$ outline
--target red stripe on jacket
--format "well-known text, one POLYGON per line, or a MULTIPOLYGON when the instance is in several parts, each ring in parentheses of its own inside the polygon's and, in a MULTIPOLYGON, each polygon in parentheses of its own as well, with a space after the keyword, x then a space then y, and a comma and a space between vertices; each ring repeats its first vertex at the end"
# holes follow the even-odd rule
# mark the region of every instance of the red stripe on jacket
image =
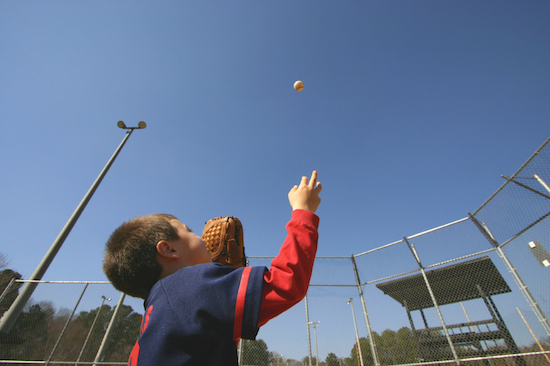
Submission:
POLYGON ((251 270, 251 267, 244 268, 239 287, 236 304, 234 324, 233 339, 238 341, 241 337, 244 308, 247 288, 251 270))

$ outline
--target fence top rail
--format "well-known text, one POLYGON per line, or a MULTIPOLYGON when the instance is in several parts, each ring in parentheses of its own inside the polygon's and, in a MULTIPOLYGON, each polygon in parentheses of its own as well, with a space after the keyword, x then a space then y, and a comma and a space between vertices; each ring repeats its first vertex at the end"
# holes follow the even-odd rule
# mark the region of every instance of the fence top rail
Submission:
MULTIPOLYGON (((316 256, 316 259, 351 259, 351 256, 316 256)), ((247 258, 254 259, 272 259, 276 257, 274 256, 247 256, 247 258)))
POLYGON ((111 284, 111 282, 107 281, 52 281, 36 280, 32 280, 16 279, 15 282, 24 283, 39 283, 60 284, 111 284))
POLYGON ((407 237, 407 239, 412 239, 429 233, 448 227, 462 222, 471 219, 468 217, 466 217, 461 219, 445 224, 438 227, 427 230, 411 236, 407 237))
MULTIPOLYGON (((112 283, 108 281, 54 281, 32 280, 16 279, 15 282, 24 283, 36 283, 59 284, 95 284, 108 285, 112 283)), ((490 249, 449 260, 423 267, 425 269, 429 269, 461 260, 491 252, 495 250, 495 248, 490 249)), ((373 280, 362 283, 361 286, 368 285, 383 281, 402 276, 420 271, 420 269, 416 269, 373 280)), ((352 285, 348 284, 310 284, 310 286, 318 286, 353 287, 358 286, 355 284, 352 285)), ((351 259, 351 257, 344 257, 320 256, 315 259, 351 259)), ((247 258, 260 259, 272 259, 272 256, 250 256, 247 258)))
MULTIPOLYGON (((488 253, 492 252, 496 250, 495 248, 489 249, 467 255, 455 258, 451 260, 448 260, 423 267, 423 269, 429 269, 437 267, 469 258, 482 255, 488 253)), ((368 285, 387 280, 394 278, 399 277, 413 273, 420 272, 419 268, 416 269, 389 276, 378 279, 373 280, 362 283, 361 286, 368 285)))
POLYGON ((52 365, 100 365, 98 366, 105 365, 111 366, 114 365, 127 365, 127 362, 87 362, 77 361, 79 362, 71 361, 39 361, 17 360, 0 360, 0 364, 28 364, 33 365, 42 364, 47 365, 45 364, 52 365))
MULTIPOLYGON (((451 226, 460 223, 464 221, 469 220, 469 216, 443 225, 421 232, 407 237, 406 238, 408 239, 412 239, 432 232, 451 226)), ((368 254, 372 252, 380 250, 397 244, 401 243, 405 240, 404 239, 400 239, 400 240, 381 246, 361 253, 354 256, 357 257, 368 254)))
POLYGON ((357 284, 310 284, 309 287, 358 287, 357 284))
POLYGON ((395 245, 400 243, 404 241, 404 239, 400 239, 400 240, 384 245, 380 247, 375 248, 361 253, 354 256, 357 257, 362 256, 379 250, 395 245))

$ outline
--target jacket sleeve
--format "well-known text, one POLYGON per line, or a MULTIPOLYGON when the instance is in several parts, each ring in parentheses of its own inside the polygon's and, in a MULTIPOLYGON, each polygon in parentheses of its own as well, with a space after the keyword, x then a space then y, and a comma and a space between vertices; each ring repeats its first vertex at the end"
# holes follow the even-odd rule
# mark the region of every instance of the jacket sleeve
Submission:
POLYGON ((311 212, 303 210, 293 210, 291 219, 286 227, 288 233, 278 255, 272 260, 270 269, 264 273, 264 281, 258 326, 262 326, 270 320, 293 306, 303 299, 307 293, 317 249, 319 217, 311 212))

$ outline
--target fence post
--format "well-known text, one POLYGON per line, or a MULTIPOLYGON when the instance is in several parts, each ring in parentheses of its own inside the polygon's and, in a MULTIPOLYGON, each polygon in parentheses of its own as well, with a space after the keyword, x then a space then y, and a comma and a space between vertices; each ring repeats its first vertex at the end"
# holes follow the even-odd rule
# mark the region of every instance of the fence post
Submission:
POLYGON ((17 278, 13 277, 8 284, 1 295, 0 296, 0 303, 2 302, 5 296, 6 296, 13 285, 15 283, 16 279, 17 278))
POLYGON ((407 244, 419 266, 421 272, 428 291, 440 320, 444 332, 456 363, 458 366, 461 363, 454 346, 444 320, 438 304, 430 284, 428 280, 427 276, 416 249, 412 243, 411 244, 405 236, 404 240, 407 244))
POLYGON ((369 337, 369 341, 373 358, 374 364, 376 366, 380 366, 376 345, 375 343, 369 318, 363 291, 358 272, 354 255, 351 253, 351 258, 355 276, 361 302, 362 308, 367 330, 369 337))
POLYGON ((242 360, 243 348, 243 344, 244 340, 241 338, 238 342, 238 366, 242 366, 242 360))

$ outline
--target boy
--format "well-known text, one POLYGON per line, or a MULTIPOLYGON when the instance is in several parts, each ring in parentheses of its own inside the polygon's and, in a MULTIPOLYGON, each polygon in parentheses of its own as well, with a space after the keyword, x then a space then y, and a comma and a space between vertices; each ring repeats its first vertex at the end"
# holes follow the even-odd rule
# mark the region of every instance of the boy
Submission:
POLYGON ((323 186, 317 181, 317 172, 313 171, 310 179, 303 176, 299 186, 292 187, 287 197, 293 210, 291 219, 286 226, 288 233, 279 254, 272 262, 269 271, 264 267, 246 267, 235 269, 212 263, 210 256, 201 238, 173 216, 161 214, 138 217, 125 223, 115 230, 107 243, 103 268, 107 276, 116 288, 132 296, 144 298, 145 311, 139 339, 131 353, 128 364, 132 366, 213 365, 238 365, 236 343, 240 338, 255 339, 260 326, 299 302, 307 293, 317 247, 319 218, 314 214, 320 203, 319 194, 323 186))

